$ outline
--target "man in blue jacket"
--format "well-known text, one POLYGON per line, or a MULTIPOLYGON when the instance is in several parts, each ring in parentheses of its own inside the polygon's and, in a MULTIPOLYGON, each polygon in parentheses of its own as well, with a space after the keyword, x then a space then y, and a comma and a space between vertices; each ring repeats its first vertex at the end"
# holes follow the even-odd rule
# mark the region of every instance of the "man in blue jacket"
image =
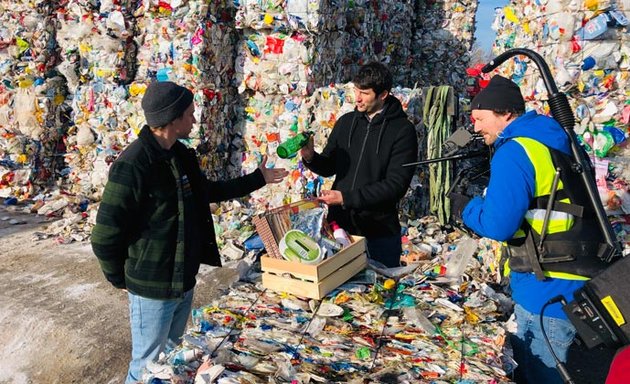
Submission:
POLYGON ((378 62, 371 62, 361 67, 353 80, 355 91, 355 110, 339 117, 321 154, 314 151, 313 139, 300 151, 305 167, 318 174, 327 177, 336 175, 331 190, 322 191, 321 201, 329 205, 329 220, 334 221, 349 233, 366 237, 368 256, 391 268, 399 266, 401 251, 401 228, 399 222, 397 205, 409 187, 414 171, 413 167, 402 167, 403 164, 417 161, 417 138, 413 124, 409 120, 398 99, 391 95, 392 75, 384 65, 378 62))
MULTIPOLYGON (((484 197, 475 197, 467 204, 462 213, 462 218, 465 225, 481 236, 508 243, 510 282, 515 308, 517 331, 512 337, 515 358, 519 366, 517 374, 522 376, 521 381, 529 383, 563 383, 555 368, 555 362, 544 340, 540 326, 539 315, 544 304, 552 298, 561 295, 570 300, 574 291, 583 286, 585 277, 569 273, 553 272, 553 266, 543 270, 526 256, 516 257, 516 251, 510 254, 509 249, 522 250, 526 248, 523 244, 529 232, 541 234, 545 209, 535 209, 531 203, 540 197, 549 196, 557 168, 551 155, 566 156, 570 154, 569 139, 557 121, 532 111, 525 113, 525 105, 519 87, 510 80, 497 75, 493 77, 487 87, 474 98, 471 106, 475 132, 482 134, 486 144, 494 147, 495 152, 491 162, 491 176, 484 197)), ((559 304, 548 306, 544 314, 544 327, 556 354, 562 362, 566 362, 567 352, 575 336, 575 329, 567 319, 559 304)), ((552 211, 545 231, 550 234, 571 231, 575 218, 569 213, 552 211)), ((562 181, 559 181, 557 189, 562 189, 562 181)))

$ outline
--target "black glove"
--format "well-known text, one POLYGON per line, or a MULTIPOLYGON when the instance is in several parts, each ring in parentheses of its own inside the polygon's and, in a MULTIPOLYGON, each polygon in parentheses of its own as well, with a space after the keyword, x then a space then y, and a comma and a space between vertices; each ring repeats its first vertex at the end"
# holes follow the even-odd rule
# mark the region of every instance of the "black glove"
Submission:
POLYGON ((459 223, 463 223, 462 214, 465 207, 471 199, 471 197, 462 194, 457 192, 450 192, 449 197, 451 204, 451 218, 454 222, 459 223))

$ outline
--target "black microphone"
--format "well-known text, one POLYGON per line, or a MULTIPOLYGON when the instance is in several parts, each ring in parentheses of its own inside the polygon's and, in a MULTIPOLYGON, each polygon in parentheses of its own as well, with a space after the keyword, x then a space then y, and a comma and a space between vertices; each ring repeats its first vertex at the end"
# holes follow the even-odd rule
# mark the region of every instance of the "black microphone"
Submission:
POLYGON ((447 139, 442 145, 442 156, 447 157, 452 155, 460 149, 466 146, 473 141, 483 139, 480 135, 470 133, 467 129, 463 128, 459 128, 452 134, 447 139))

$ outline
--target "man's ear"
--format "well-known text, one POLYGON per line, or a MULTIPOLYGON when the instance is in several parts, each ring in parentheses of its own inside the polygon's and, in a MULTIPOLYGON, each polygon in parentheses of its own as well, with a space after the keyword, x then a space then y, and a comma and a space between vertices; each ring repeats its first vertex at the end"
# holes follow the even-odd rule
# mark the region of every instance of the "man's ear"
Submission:
POLYGON ((378 99, 382 100, 383 101, 389 96, 390 92, 385 90, 386 91, 380 92, 382 93, 378 95, 378 99))
POLYGON ((506 124, 510 122, 516 118, 517 117, 514 113, 510 112, 509 112, 502 116, 506 124))

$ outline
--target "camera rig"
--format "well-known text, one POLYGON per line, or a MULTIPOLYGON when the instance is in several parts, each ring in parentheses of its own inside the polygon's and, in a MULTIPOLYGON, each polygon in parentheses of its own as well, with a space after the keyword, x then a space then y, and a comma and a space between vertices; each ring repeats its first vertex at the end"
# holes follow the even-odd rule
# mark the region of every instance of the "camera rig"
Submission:
MULTIPOLYGON (((569 139, 572 158, 571 170, 580 176, 581 184, 587 193, 590 207, 594 212, 601 238, 605 243, 607 249, 596 256, 610 265, 585 283, 584 287, 575 291, 568 305, 564 297, 560 296, 551 299, 542 307, 541 322, 545 306, 558 302, 563 304, 563 310, 576 329, 579 336, 589 349, 602 343, 610 347, 618 346, 630 343, 630 325, 627 320, 630 315, 630 297, 627 293, 630 289, 630 258, 623 258, 620 244, 617 240, 602 204, 594 178, 594 173, 590 160, 579 143, 574 131, 575 119, 566 95, 559 92, 545 61, 538 53, 528 49, 516 48, 502 53, 481 69, 485 74, 493 70, 510 58, 516 55, 526 56, 534 62, 539 70, 548 93, 548 102, 552 117, 559 122, 569 139)), ((565 383, 573 383, 563 363, 558 360, 549 343, 548 345, 556 360, 556 366, 565 383)))

